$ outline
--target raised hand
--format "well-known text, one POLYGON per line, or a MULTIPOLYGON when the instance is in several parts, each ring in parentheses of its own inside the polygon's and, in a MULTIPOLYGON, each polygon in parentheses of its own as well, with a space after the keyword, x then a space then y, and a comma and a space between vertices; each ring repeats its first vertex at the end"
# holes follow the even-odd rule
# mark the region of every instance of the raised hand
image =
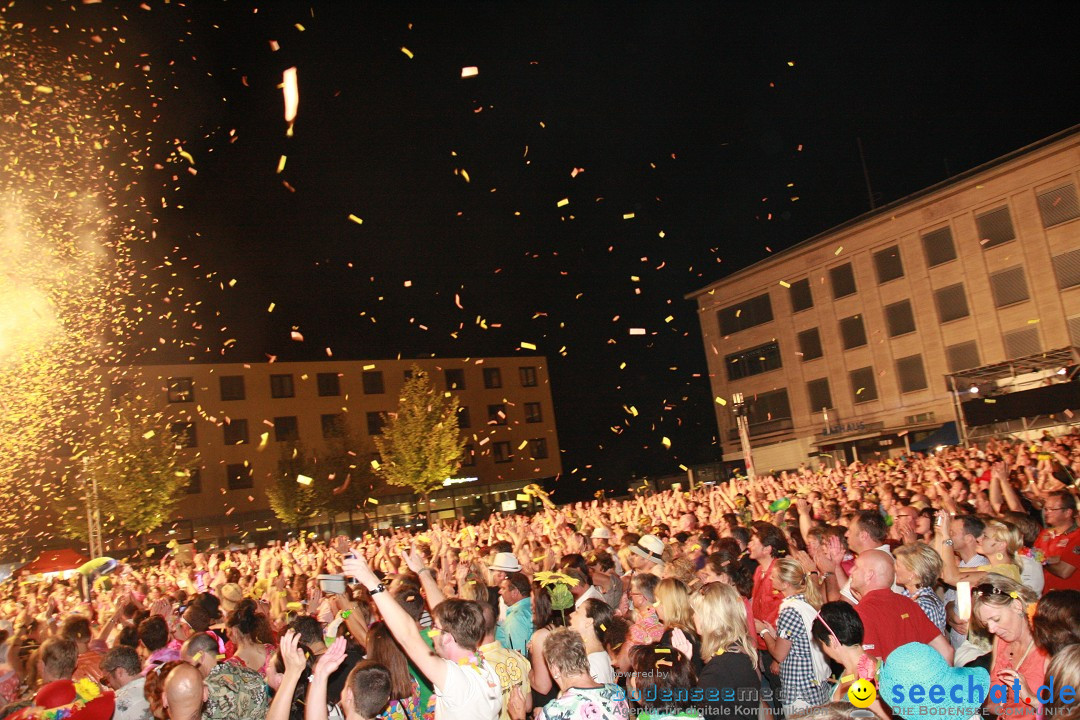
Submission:
POLYGON ((303 648, 300 643, 300 635, 290 628, 282 637, 279 646, 279 650, 285 665, 285 672, 294 674, 298 676, 305 671, 307 663, 306 656, 303 648))
POLYGON ((425 564, 421 556, 413 550, 402 550, 400 554, 410 571, 418 574, 425 569, 425 564))
POLYGON ((672 634, 672 647, 682 653, 689 661, 693 656, 693 645, 685 635, 681 629, 676 628, 672 634))
POLYGON ((347 576, 355 578, 370 589, 379 584, 379 580, 370 567, 365 559, 361 558, 349 558, 344 560, 343 565, 343 573, 347 576))
POLYGON ((346 639, 342 636, 338 636, 326 652, 321 655, 314 669, 314 674, 323 678, 327 678, 337 670, 345 660, 346 654, 346 639))

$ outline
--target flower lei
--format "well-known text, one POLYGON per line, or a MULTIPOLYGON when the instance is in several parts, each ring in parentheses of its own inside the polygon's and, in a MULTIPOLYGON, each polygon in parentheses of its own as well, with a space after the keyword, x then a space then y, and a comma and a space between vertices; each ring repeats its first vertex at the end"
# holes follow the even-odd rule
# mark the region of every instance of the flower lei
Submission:
POLYGON ((1034 559, 1037 562, 1041 565, 1044 565, 1046 560, 1046 554, 1041 550, 1032 548, 1024 547, 1017 552, 1017 555, 1034 559))
POLYGON ((32 717, 39 718, 43 720, 66 720, 82 710, 87 704, 101 695, 101 689, 92 679, 84 678, 75 683, 76 698, 72 703, 54 708, 40 709, 32 717))

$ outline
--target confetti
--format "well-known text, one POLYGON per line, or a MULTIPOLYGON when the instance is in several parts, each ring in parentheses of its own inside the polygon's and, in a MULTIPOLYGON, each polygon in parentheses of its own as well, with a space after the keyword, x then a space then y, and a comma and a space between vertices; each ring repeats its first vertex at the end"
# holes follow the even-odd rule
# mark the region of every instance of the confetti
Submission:
POLYGON ((522 341, 520 344, 520 349, 532 350, 536 350, 537 346, 534 343, 522 341))
POLYGON ((302 474, 298 474, 296 482, 301 485, 309 486, 313 483, 313 479, 310 477, 302 474))
POLYGON ((475 66, 466 66, 461 69, 461 78, 477 77, 478 73, 478 68, 475 66))
POLYGON ((363 225, 363 219, 358 216, 351 213, 347 216, 349 220, 359 225, 363 225))
POLYGON ((402 48, 401 46, 401 52, 406 55, 409 59, 413 59, 414 56, 412 52, 408 48, 403 46, 402 48))
POLYGON ((565 198, 560 200, 557 203, 557 207, 563 207, 569 204, 569 199, 565 198))
POLYGON ((297 78, 297 67, 292 67, 283 71, 283 83, 284 117, 285 121, 291 126, 294 122, 297 116, 299 97, 297 78))

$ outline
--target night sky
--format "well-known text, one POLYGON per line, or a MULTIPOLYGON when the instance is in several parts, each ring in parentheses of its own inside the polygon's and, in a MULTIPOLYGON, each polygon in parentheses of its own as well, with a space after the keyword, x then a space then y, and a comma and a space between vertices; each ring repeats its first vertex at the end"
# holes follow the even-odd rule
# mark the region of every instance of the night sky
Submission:
MULTIPOLYGON (((117 25, 128 80, 157 94, 151 159, 164 166, 140 178, 158 236, 141 253, 175 257, 188 296, 203 301, 197 361, 252 361, 338 358, 515 355, 528 342, 549 359, 565 475, 556 486, 563 500, 591 494, 599 477, 608 488, 624 488, 631 474, 665 473, 720 457, 696 307, 682 295, 870 209, 856 141, 861 138, 877 204, 892 201, 1080 121, 1075 50, 1079 3, 487 3, 237 2, 146 3, 18 4, 14 11, 40 27, 117 25), (285 137, 280 73, 298 68, 300 104, 293 138, 285 137), (196 160, 193 176, 176 154, 176 140, 196 160), (465 65, 478 67, 477 77, 461 78, 465 65)), ((170 345, 155 355, 160 362, 187 358, 170 345)))

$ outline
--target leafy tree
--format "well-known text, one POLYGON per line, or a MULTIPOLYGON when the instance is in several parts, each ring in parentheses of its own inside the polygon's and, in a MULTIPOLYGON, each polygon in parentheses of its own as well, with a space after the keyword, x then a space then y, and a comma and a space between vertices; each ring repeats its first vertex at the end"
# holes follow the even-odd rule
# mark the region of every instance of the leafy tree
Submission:
POLYGON ((317 481, 317 462, 315 457, 307 453, 301 442, 284 444, 277 477, 266 493, 272 509, 281 521, 297 528, 305 521, 317 515, 324 503, 322 496, 327 483, 317 481), (311 478, 311 482, 305 484, 298 481, 301 475, 311 478))
POLYGON ((444 481, 455 473, 460 465, 464 441, 460 435, 457 415, 459 403, 456 397, 438 392, 424 371, 413 365, 411 376, 403 385, 396 414, 390 413, 381 435, 374 438, 381 460, 376 472, 389 483, 410 489, 423 497, 430 513, 429 493, 443 486, 444 481))

